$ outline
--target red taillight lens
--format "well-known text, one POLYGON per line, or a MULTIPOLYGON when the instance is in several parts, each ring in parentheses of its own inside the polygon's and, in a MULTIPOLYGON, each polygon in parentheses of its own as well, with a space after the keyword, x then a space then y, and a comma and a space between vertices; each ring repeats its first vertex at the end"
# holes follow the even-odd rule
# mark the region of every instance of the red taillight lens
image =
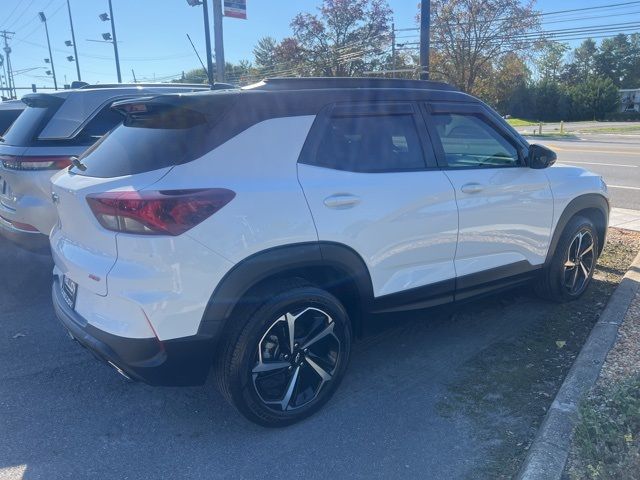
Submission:
POLYGON ((71 163, 71 158, 68 156, 26 156, 0 155, 0 160, 5 168, 15 170, 59 170, 68 167, 71 163))
POLYGON ((106 229, 119 232, 148 235, 170 235, 177 236, 192 228, 222 208, 235 197, 235 192, 227 189, 217 189, 210 189, 161 191, 121 192, 111 192, 88 195, 87 202, 100 224, 106 229))

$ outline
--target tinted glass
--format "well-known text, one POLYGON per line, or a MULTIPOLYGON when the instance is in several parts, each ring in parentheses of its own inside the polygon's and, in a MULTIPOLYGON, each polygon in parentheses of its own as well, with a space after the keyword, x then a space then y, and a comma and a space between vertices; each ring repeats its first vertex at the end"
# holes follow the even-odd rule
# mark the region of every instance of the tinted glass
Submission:
POLYGON ((328 124, 318 147, 315 165, 341 170, 361 172, 375 172, 420 169, 425 167, 423 152, 414 120, 412 114, 333 117, 328 120, 328 124))
POLYGON ((432 117, 443 147, 448 167, 454 168, 501 167, 517 166, 519 163, 518 150, 493 127, 478 116, 457 114, 434 114, 432 117))
POLYGON ((28 146, 33 138, 40 132, 51 115, 51 108, 27 107, 22 113, 13 123, 3 136, 5 140, 4 144, 15 146, 28 146))
POLYGON ((87 167, 83 172, 74 167, 73 172, 80 175, 107 178, 135 174, 163 168, 188 162, 205 154, 208 150, 208 136, 211 131, 207 123, 190 128, 179 129, 157 128, 143 128, 132 126, 120 125, 104 136, 84 153, 81 158, 83 164, 87 167))
POLYGON ((110 106, 107 106, 100 111, 94 118, 90 120, 80 133, 81 138, 95 141, 105 134, 117 125, 122 122, 124 118, 123 115, 115 111, 111 110, 110 106))
POLYGON ((23 110, 0 110, 0 136, 6 131, 20 114, 23 110))

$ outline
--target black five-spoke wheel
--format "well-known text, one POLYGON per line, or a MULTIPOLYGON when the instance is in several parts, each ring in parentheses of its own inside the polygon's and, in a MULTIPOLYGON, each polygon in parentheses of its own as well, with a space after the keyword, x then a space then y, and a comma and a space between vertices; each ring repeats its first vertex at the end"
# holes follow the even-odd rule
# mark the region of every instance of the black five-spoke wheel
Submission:
POLYGON ((258 293, 263 300, 251 305, 234 315, 233 323, 217 362, 217 377, 221 392, 248 419, 265 426, 285 426, 296 422, 312 414, 327 402, 337 388, 345 372, 350 352, 351 333, 348 315, 339 300, 328 292, 297 279, 276 282, 258 293))

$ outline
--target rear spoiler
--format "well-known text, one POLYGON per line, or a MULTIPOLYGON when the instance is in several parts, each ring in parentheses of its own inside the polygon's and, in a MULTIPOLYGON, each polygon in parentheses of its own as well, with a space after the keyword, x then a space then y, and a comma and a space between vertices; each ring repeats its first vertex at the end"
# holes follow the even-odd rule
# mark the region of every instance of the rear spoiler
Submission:
POLYGON ((25 104, 30 107, 41 108, 46 108, 54 106, 58 106, 63 103, 64 103, 64 99, 54 95, 43 93, 31 93, 23 96, 21 100, 25 104))

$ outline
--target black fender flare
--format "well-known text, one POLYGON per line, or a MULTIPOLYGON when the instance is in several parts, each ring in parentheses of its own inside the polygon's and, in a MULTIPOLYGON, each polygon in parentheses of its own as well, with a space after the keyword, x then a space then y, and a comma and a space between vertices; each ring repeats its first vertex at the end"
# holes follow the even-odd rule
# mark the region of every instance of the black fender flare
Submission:
MULTIPOLYGON (((606 230, 609 220, 610 205, 607 199, 603 195, 595 193, 591 193, 578 196, 571 201, 564 209, 556 225, 547 254, 545 262, 545 267, 551 261, 561 235, 570 219, 581 211, 588 209, 596 209, 601 212, 605 220, 603 235, 606 235, 606 230)), ((603 247, 604 241, 599 245, 600 251, 603 247)))
POLYGON ((217 285, 210 298, 201 322, 198 333, 217 340, 234 309, 251 288, 268 278, 284 272, 316 267, 330 267, 344 274, 355 284, 362 307, 369 305, 373 296, 373 287, 368 268, 359 254, 346 245, 334 242, 306 242, 270 248, 253 254, 232 267, 217 285))

